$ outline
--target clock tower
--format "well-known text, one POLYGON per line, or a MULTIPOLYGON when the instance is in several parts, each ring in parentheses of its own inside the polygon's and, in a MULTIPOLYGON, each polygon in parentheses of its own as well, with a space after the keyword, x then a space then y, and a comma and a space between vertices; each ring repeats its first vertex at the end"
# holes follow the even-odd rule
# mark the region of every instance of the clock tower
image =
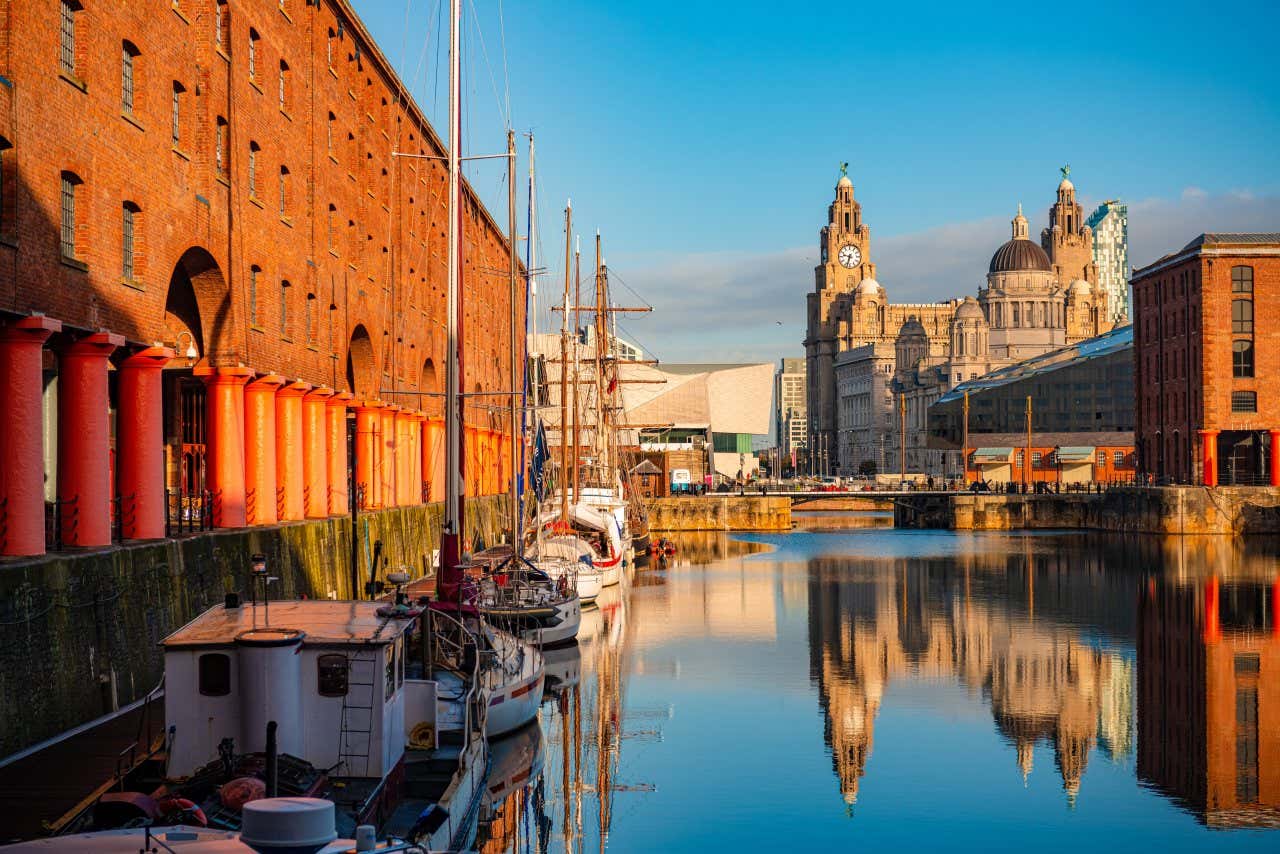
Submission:
POLYGON ((807 295, 806 367, 808 390, 808 449, 812 460, 821 459, 832 472, 838 463, 836 424, 835 358, 849 341, 850 319, 855 309, 877 315, 882 312, 883 292, 875 281, 875 266, 870 260, 870 231, 861 219, 861 205, 855 200, 853 183, 845 173, 846 163, 835 189, 835 197, 828 209, 828 221, 820 230, 820 258, 815 270, 815 289, 807 295))
POLYGON ((875 278, 875 267, 870 261, 870 241, 869 228, 862 222, 860 205, 854 197, 854 187, 847 175, 843 174, 837 183, 835 198, 828 208, 828 223, 820 230, 820 264, 816 270, 817 291, 831 291, 830 296, 853 291, 864 278, 875 278))

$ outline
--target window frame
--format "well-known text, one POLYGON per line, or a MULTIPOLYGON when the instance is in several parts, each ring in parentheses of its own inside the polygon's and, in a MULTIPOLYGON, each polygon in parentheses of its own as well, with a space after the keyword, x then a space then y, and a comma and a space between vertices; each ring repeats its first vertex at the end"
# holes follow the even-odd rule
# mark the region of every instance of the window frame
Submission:
POLYGON ((197 681, 198 693, 202 696, 218 697, 229 696, 232 692, 232 674, 231 657, 227 653, 217 652, 207 652, 199 655, 197 659, 197 681), (217 661, 225 672, 213 674, 206 666, 206 661, 211 665, 217 661), (214 676, 224 680, 211 685, 214 676), (223 690, 214 690, 218 688, 223 690))
POLYGON ((1252 335, 1254 331, 1254 307, 1252 298, 1237 298, 1232 300, 1231 307, 1231 313, 1232 333, 1236 335, 1252 335), (1245 308, 1247 308, 1247 317, 1243 317, 1245 308), (1242 310, 1237 312, 1237 306, 1242 310), (1241 316, 1237 317, 1238 312, 1241 316))
POLYGON ((1255 377, 1256 366, 1255 345, 1253 339, 1233 339, 1232 346, 1232 375, 1234 379, 1246 379, 1255 377), (1247 360, 1242 354, 1247 353, 1247 360))
POLYGON ((64 170, 60 176, 60 252, 63 259, 78 260, 76 253, 77 222, 76 209, 76 188, 84 183, 75 173, 64 170))
POLYGON ((1258 412, 1257 397, 1257 392, 1250 390, 1237 390, 1231 392, 1231 413, 1250 414, 1258 412))
POLYGON ((137 278, 137 259, 136 255, 137 243, 137 216, 141 211, 135 203, 127 201, 122 204, 121 236, 122 240, 121 271, 122 279, 127 282, 135 282, 137 278))
POLYGON ((1231 269, 1232 294, 1243 293, 1252 294, 1254 289, 1254 270, 1252 266, 1248 265, 1235 265, 1231 269))
POLYGON ((137 66, 136 61, 140 55, 140 51, 130 42, 125 39, 122 43, 121 89, 121 109, 124 114, 131 117, 136 117, 137 97, 137 66))
POLYGON ((321 697, 338 698, 344 697, 349 694, 350 682, 350 663, 345 655, 338 653, 324 653, 317 656, 316 662, 317 670, 317 692, 321 697), (338 671, 334 665, 341 665, 341 691, 334 687, 338 671))

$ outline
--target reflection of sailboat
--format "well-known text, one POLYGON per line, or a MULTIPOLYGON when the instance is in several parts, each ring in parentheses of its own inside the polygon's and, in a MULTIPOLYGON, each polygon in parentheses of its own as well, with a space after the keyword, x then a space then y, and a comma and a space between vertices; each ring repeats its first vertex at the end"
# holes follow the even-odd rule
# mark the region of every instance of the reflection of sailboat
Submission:
POLYGON ((548 684, 548 693, 560 691, 578 684, 581 668, 581 651, 578 643, 574 643, 544 650, 544 655, 548 684))
POLYGON ((483 852, 503 852, 542 848, 534 840, 522 839, 527 823, 528 813, 532 810, 537 821, 537 831, 541 831, 549 821, 542 813, 541 794, 543 786, 544 740, 540 722, 534 722, 494 745, 481 825, 477 838, 476 850, 483 852))

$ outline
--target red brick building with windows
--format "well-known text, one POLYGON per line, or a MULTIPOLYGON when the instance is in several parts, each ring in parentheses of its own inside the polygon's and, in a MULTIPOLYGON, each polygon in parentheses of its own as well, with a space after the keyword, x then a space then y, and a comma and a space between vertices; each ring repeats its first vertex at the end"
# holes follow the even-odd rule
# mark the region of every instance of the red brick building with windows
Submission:
MULTIPOLYGON (((49 539, 68 546, 99 546, 117 539, 158 539, 175 527, 235 527, 341 514, 348 510, 348 441, 365 507, 402 506, 439 498, 442 492, 440 403, 445 361, 446 170, 442 143, 345 0, 182 0, 124 3, 96 0, 11 0, 0 23, 0 485, 0 555, 40 555, 49 539)), ((463 198, 464 368, 468 393, 509 390, 508 243, 495 220, 468 187, 463 198)), ((469 494, 497 493, 511 475, 500 413, 481 398, 467 407, 469 494)), ((523 327, 523 289, 515 298, 523 327)))
POLYGON ((1135 336, 1136 426, 1140 469, 1158 480, 1183 483, 1261 485, 1280 486, 1280 398, 1265 380, 1280 377, 1280 233, 1244 234, 1210 233, 1201 235, 1181 249, 1132 274, 1135 336))

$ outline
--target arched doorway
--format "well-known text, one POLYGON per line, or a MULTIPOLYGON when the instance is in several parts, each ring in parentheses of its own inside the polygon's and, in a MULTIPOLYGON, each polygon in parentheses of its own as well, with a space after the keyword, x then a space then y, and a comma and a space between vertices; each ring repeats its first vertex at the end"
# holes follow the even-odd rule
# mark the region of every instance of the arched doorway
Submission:
POLYGON ((348 349, 346 371, 347 388, 358 399, 371 400, 378 398, 377 376, 372 343, 368 332, 363 324, 358 324, 352 331, 348 349))
POLYGON ((201 361, 216 365, 236 362, 240 355, 232 316, 229 284, 213 256, 202 247, 191 247, 175 262, 166 293, 163 338, 176 354, 163 373, 163 403, 167 529, 171 535, 212 526, 212 500, 206 485, 208 448, 206 391, 204 382, 192 375, 192 368, 201 361))

